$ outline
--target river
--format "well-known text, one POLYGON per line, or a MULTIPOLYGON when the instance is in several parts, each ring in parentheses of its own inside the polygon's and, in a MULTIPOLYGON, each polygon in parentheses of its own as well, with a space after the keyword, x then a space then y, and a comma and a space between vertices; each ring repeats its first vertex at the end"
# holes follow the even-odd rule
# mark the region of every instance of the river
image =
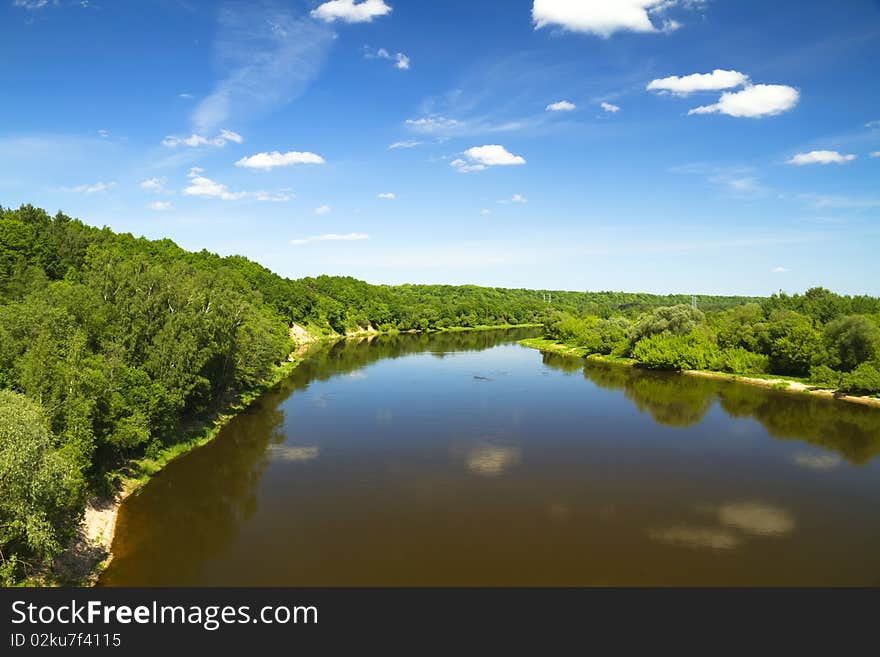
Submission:
POLYGON ((282 384, 231 421, 214 441, 176 460, 121 506, 113 550, 115 557, 99 582, 103 585, 361 586, 369 585, 879 585, 880 574, 880 410, 736 383, 584 362, 520 347, 515 340, 536 335, 535 329, 379 337, 319 348, 282 384))

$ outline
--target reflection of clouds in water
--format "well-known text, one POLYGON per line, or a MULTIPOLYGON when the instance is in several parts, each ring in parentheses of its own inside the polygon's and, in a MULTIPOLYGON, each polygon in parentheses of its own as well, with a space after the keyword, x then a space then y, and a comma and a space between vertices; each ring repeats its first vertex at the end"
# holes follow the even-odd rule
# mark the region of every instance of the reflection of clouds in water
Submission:
POLYGON ((391 423, 393 418, 393 414, 391 409, 385 408, 377 409, 376 414, 376 419, 379 424, 387 425, 391 423))
POLYGON ((329 395, 323 394, 316 394, 312 399, 312 403, 315 407, 323 409, 327 407, 330 399, 329 395))
POLYGON ((485 443, 476 446, 466 455, 466 466, 472 473, 484 476, 499 476, 506 470, 520 461, 521 457, 521 450, 518 446, 489 444, 485 443))
POLYGON ((345 377, 351 379, 366 379, 368 376, 366 372, 358 370, 346 373, 345 377))
POLYGON ((794 517, 784 509, 761 503, 733 503, 719 507, 718 514, 719 521, 724 525, 731 526, 751 534, 765 536, 780 536, 791 532, 795 527, 794 517))
POLYGON ((706 525, 678 525, 668 528, 651 530, 649 534, 652 539, 663 543, 699 549, 729 550, 739 547, 748 536, 780 537, 793 531, 796 525, 794 517, 787 510, 768 504, 757 502, 739 502, 725 504, 715 507, 699 507, 698 513, 717 516, 718 526, 706 525))
POLYGON ((710 527, 698 527, 678 526, 666 529, 650 531, 650 535, 654 540, 668 544, 694 548, 708 548, 718 550, 728 550, 738 547, 742 540, 732 532, 722 528, 710 527))
POLYGON ((301 462, 313 460, 319 456, 319 446, 298 446, 276 445, 271 445, 268 449, 269 456, 273 460, 287 462, 301 462))
POLYGON ((842 462, 839 456, 828 454, 820 454, 820 455, 805 453, 799 453, 794 455, 793 462, 799 466, 820 470, 825 470, 833 468, 837 466, 842 462))

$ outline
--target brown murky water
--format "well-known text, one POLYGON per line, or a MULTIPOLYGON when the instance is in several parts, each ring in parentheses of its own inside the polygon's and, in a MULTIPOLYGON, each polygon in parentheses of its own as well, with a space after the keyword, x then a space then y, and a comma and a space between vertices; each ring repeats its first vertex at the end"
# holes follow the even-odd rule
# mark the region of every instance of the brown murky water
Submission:
POLYGON ((230 423, 216 441, 177 460, 122 506, 114 548, 116 557, 100 582, 109 585, 880 585, 880 410, 737 384, 583 363, 523 348, 512 342, 528 332, 498 332, 376 338, 372 343, 340 343, 314 355, 281 387, 230 423))

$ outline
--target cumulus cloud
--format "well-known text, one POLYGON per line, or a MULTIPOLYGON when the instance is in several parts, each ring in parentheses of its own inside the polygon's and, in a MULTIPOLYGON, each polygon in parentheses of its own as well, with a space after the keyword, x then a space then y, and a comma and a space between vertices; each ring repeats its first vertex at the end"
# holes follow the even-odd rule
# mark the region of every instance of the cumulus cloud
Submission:
POLYGON ((329 214, 332 210, 330 206, 326 205, 322 205, 314 209, 314 214, 319 215, 324 215, 329 214))
POLYGON ((555 102, 546 106, 545 110, 547 111, 558 112, 562 111, 563 112, 572 111, 576 109, 576 105, 572 102, 565 100, 555 102))
POLYGON ((747 87, 740 91, 723 93, 718 103, 699 107, 690 110, 687 114, 702 114, 719 113, 735 117, 758 118, 777 115, 790 110, 798 103, 800 94, 798 90, 792 87, 784 85, 772 85, 760 84, 747 87))
POLYGON ((487 169, 487 165, 469 163, 463 159, 458 158, 450 162, 450 166, 460 173, 467 173, 477 171, 482 171, 487 169))
POLYGON ((154 201, 147 206, 154 211, 165 211, 173 209, 172 203, 167 201, 154 201))
POLYGON ((305 238, 289 240, 291 245, 298 246, 317 242, 334 241, 353 241, 368 240, 370 235, 362 233, 349 233, 345 234, 326 234, 312 236, 305 238))
POLYGON ((394 67, 403 70, 408 70, 410 67, 410 58, 404 54, 399 52, 393 54, 384 48, 373 50, 369 47, 365 45, 364 50, 364 56, 369 59, 381 59, 394 61, 394 67))
POLYGON ((153 178, 145 180, 140 183, 140 187, 145 191, 156 193, 160 193, 164 190, 164 186, 167 181, 165 178, 153 178))
POLYGON ((290 190, 282 190, 272 193, 263 190, 251 192, 247 191, 230 191, 227 186, 210 179, 203 175, 204 170, 199 167, 194 167, 187 173, 191 183, 182 191, 186 195, 207 198, 213 198, 228 201, 247 199, 252 199, 262 202, 284 202, 292 200, 294 197, 290 190))
POLYGON ((311 12, 312 16, 326 22, 332 22, 339 20, 349 23, 371 22, 374 18, 384 16, 392 12, 392 8, 382 0, 364 0, 360 2, 353 0, 331 0, 322 4, 311 12))
POLYGON ((716 69, 710 73, 699 73, 683 76, 671 76, 653 80, 645 87, 650 91, 668 92, 677 95, 685 96, 695 92, 729 89, 749 84, 749 77, 739 71, 716 69))
POLYGON ((76 193, 91 194, 105 192, 115 187, 117 182, 106 182, 100 181, 94 184, 88 184, 67 188, 65 190, 76 193))
POLYGON ((605 112, 610 113, 615 113, 619 112, 621 108, 618 106, 607 102, 603 102, 599 105, 605 112))
POLYGON ((413 140, 396 141, 388 146, 388 148, 393 150, 396 149, 408 149, 417 147, 423 144, 421 141, 413 140))
POLYGON ((387 200, 392 200, 396 199, 396 195, 395 194, 390 192, 385 192, 387 193, 380 193, 376 196, 380 199, 387 200))
POLYGON ((526 160, 522 157, 509 152, 504 146, 498 145, 485 145, 468 149, 463 153, 468 159, 482 165, 489 166, 501 166, 522 165, 526 164, 526 160))
POLYGON ((795 155, 787 161, 788 164, 800 166, 815 164, 841 164, 855 160, 857 156, 853 154, 842 154, 837 151, 827 150, 816 150, 805 153, 799 153, 795 155))
MULTIPOLYGON (((557 26, 569 31, 594 34, 606 38, 619 31, 626 31, 646 33, 665 31, 670 32, 681 27, 681 23, 671 19, 661 20, 659 27, 652 22, 652 16, 657 16, 680 3, 673 0, 534 0, 532 14, 535 30, 550 26, 557 26)), ((688 2, 681 4, 692 5, 699 3, 688 2)))
POLYGON ((167 136, 161 143, 167 147, 174 148, 181 146, 195 147, 204 146, 223 147, 229 142, 240 144, 244 141, 243 137, 239 134, 230 130, 222 129, 219 134, 212 138, 197 134, 193 134, 188 137, 181 137, 173 135, 167 136))
POLYGON ((260 153, 240 159, 235 164, 240 167, 263 170, 270 170, 274 168, 302 164, 325 164, 324 158, 314 153, 291 151, 286 153, 282 153, 278 151, 260 153))

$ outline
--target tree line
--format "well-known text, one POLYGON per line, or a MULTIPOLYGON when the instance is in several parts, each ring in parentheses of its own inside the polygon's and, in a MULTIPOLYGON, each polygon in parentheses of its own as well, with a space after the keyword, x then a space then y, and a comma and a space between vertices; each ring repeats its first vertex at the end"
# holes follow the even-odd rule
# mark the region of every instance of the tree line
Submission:
POLYGON ((548 337, 582 348, 586 353, 632 358, 644 367, 665 370, 710 370, 741 375, 780 375, 800 378, 819 386, 857 394, 880 394, 880 299, 867 296, 841 296, 819 286, 802 294, 789 295, 781 292, 759 302, 749 301, 730 308, 706 310, 683 304, 659 307, 640 313, 620 313, 607 317, 590 314, 556 313, 546 325, 548 337))

